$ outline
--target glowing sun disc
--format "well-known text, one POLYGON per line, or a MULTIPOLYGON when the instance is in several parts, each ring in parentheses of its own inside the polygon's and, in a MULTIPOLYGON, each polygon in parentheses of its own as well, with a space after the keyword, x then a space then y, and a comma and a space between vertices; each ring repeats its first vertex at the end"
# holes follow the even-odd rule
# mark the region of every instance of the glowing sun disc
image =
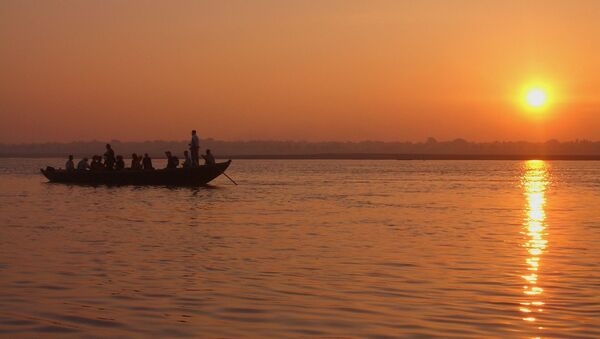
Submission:
POLYGON ((530 107, 538 108, 543 106, 546 104, 547 100, 547 95, 545 91, 539 88, 535 88, 528 91, 525 98, 527 103, 530 107))

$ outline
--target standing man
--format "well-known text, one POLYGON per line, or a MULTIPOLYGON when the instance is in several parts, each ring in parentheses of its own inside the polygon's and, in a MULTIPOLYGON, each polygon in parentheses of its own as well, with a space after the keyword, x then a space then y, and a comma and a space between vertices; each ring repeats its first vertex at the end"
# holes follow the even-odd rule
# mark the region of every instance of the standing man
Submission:
POLYGON ((192 133, 191 141, 189 145, 190 149, 192 164, 193 167, 199 167, 199 139, 196 133, 196 130, 192 130, 191 135, 192 133))
POLYGON ((112 170, 114 166, 116 160, 114 150, 112 149, 110 144, 106 144, 106 151, 104 154, 105 161, 105 165, 106 169, 112 170))

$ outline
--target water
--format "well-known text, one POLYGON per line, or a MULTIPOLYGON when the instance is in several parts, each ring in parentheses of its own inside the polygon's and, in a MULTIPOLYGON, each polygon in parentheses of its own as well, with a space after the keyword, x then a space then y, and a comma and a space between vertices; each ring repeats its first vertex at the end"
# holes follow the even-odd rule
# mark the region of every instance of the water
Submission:
POLYGON ((600 338, 600 162, 441 161, 234 161, 228 173, 241 185, 235 187, 225 178, 218 178, 210 188, 116 187, 87 187, 49 184, 35 171, 46 165, 62 166, 63 159, 0 159, 0 335, 8 337, 50 336, 63 338, 76 337, 315 337, 338 338, 445 337, 600 338))

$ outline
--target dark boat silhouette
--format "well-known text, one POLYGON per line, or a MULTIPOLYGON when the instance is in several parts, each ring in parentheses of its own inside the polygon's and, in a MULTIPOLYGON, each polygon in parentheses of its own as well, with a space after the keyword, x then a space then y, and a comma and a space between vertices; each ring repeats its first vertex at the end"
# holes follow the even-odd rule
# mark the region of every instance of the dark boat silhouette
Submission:
POLYGON ((98 170, 94 171, 90 170, 83 171, 79 170, 69 171, 48 167, 45 169, 41 169, 42 174, 51 182, 62 183, 97 185, 153 185, 176 186, 200 186, 206 184, 224 173, 231 163, 231 160, 215 164, 213 165, 205 165, 195 168, 162 169, 148 170, 136 170, 126 169, 117 171, 115 170, 98 170))

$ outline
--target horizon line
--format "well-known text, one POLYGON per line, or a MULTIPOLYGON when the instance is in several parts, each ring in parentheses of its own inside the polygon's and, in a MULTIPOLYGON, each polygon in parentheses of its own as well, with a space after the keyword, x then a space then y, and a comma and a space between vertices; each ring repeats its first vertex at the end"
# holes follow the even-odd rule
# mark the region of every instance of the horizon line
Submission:
MULTIPOLYGON (((434 137, 429 137, 419 141, 409 140, 402 140, 388 141, 372 139, 366 139, 358 141, 344 140, 324 140, 320 141, 285 139, 248 139, 228 140, 209 137, 207 138, 200 138, 200 141, 209 141, 235 143, 250 142, 261 142, 312 143, 316 144, 321 143, 386 143, 411 143, 415 144, 438 143, 449 143, 459 141, 470 143, 482 144, 501 143, 519 143, 542 144, 552 142, 564 143, 585 142, 595 143, 600 142, 600 140, 595 140, 583 138, 578 138, 565 140, 561 140, 554 138, 550 138, 543 141, 513 140, 504 140, 482 141, 471 140, 459 137, 458 138, 439 140, 434 137)), ((5 146, 37 145, 44 144, 54 144, 97 143, 139 143, 162 142, 169 143, 178 142, 187 142, 187 139, 174 140, 162 139, 130 140, 125 141, 116 139, 106 140, 93 139, 89 140, 59 141, 23 142, 0 142, 0 145, 5 146)))

